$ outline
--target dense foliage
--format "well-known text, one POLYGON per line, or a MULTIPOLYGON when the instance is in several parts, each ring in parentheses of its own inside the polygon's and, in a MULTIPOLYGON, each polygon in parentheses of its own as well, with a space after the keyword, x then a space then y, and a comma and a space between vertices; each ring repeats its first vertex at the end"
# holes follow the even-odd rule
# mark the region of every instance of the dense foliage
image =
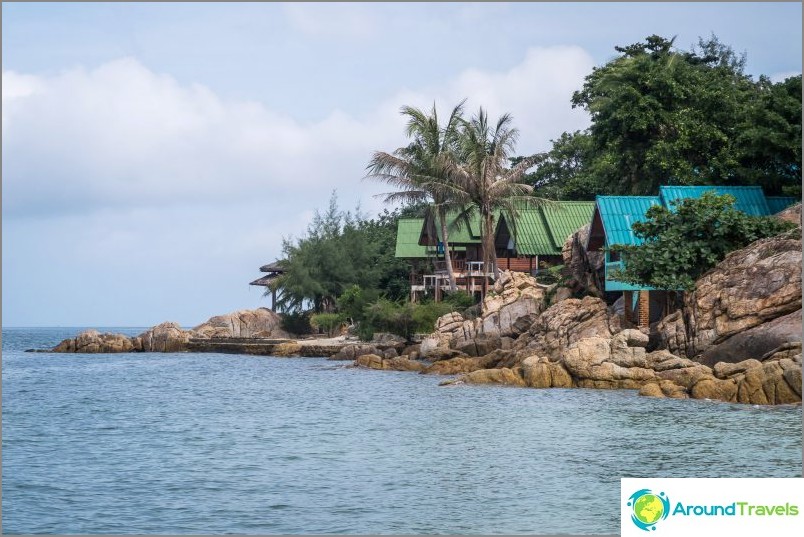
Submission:
POLYGON ((585 131, 564 134, 555 140, 544 164, 528 177, 545 195, 563 199, 594 199, 594 194, 625 195, 655 194, 659 185, 688 184, 760 184, 767 195, 801 195, 801 75, 774 84, 763 75, 757 82, 744 73, 745 60, 713 36, 690 51, 676 50, 673 41, 654 35, 639 43, 615 48, 619 55, 587 76, 583 88, 572 95, 572 106, 582 108, 591 114, 591 127, 585 131))
POLYGON ((658 289, 679 290, 688 290, 693 288, 696 279, 726 257, 727 253, 745 246, 758 239, 775 235, 796 226, 772 217, 752 217, 734 208, 735 198, 729 195, 720 196, 709 192, 696 199, 691 198, 675 202, 672 210, 660 205, 653 205, 646 214, 647 220, 633 224, 634 233, 645 242, 639 246, 613 245, 610 250, 619 252, 627 262, 626 268, 613 276, 617 280, 638 285, 647 285, 658 289))
POLYGON ((298 312, 309 309, 319 313, 334 313, 337 300, 352 284, 370 290, 382 290, 390 298, 396 300, 407 296, 409 289, 407 262, 393 256, 396 237, 396 223, 401 211, 391 212, 385 211, 376 218, 368 219, 359 213, 344 212, 338 208, 336 194, 333 195, 326 213, 316 212, 305 237, 295 241, 287 239, 283 241, 284 260, 280 262, 286 272, 274 280, 272 288, 278 291, 277 304, 280 310, 287 312, 298 312))

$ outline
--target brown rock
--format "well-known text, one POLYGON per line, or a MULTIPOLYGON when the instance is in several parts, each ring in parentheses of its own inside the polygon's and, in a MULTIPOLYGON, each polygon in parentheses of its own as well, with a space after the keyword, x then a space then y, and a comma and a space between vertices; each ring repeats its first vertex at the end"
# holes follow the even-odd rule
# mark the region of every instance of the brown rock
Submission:
POLYGON ((425 369, 425 365, 420 362, 401 357, 397 357, 395 358, 383 360, 383 369, 386 369, 398 371, 413 371, 420 372, 425 369))
POLYGON ((736 381, 732 379, 721 379, 705 377, 696 383, 691 390, 691 396, 696 399, 709 399, 730 402, 736 402, 738 385, 736 381))
POLYGON ((170 322, 166 322, 158 325, 139 335, 142 342, 143 351, 148 352, 181 352, 186 350, 188 341, 194 334, 188 331, 183 330, 178 323, 170 322))
POLYGON ((281 316, 266 308, 259 308, 254 310, 240 310, 228 314, 211 317, 210 319, 194 328, 193 331, 197 333, 197 337, 233 337, 248 338, 257 337, 288 338, 289 336, 281 327, 281 316))
POLYGON ((474 371, 460 377, 459 381, 470 384, 498 384, 522 387, 526 385, 524 380, 518 372, 508 368, 503 368, 499 369, 485 369, 474 371))
POLYGON ((527 386, 535 388, 569 388, 573 386, 573 381, 571 376, 561 364, 547 361, 547 359, 534 356, 526 359, 522 362, 522 372, 524 380, 527 386))
POLYGON ((273 355, 279 357, 284 357, 299 356, 302 350, 302 346, 295 342, 286 342, 275 346, 272 352, 273 355))
POLYGON ((762 363, 760 361, 753 359, 749 359, 736 363, 720 362, 714 365, 713 370, 715 376, 719 379, 724 379, 743 373, 749 369, 756 367, 761 367, 762 363))
POLYGON ((386 369, 384 361, 379 355, 373 354, 366 354, 357 357, 355 361, 355 365, 373 369, 381 370, 386 369))
POLYGON ((438 361, 429 366, 425 367, 422 372, 425 374, 450 375, 471 372, 482 368, 480 358, 472 357, 458 357, 446 360, 438 361))
POLYGON ((720 343, 709 346, 703 353, 700 359, 701 363, 711 366, 719 362, 739 362, 749 358, 761 359, 783 348, 796 349, 800 352, 802 337, 802 313, 800 309, 798 311, 779 317, 734 335, 720 343))

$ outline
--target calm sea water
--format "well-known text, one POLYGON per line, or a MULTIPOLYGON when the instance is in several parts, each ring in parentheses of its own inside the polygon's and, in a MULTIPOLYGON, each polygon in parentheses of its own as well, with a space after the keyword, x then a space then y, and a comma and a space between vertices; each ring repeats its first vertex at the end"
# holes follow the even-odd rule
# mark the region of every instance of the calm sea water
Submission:
POLYGON ((480 386, 437 387, 443 377, 355 369, 321 359, 291 359, 211 354, 150 354, 82 355, 26 354, 21 350, 51 346, 81 329, 3 329, 2 349, 2 519, 4 533, 253 533, 426 533, 542 533, 611 534, 619 532, 619 477, 799 477, 802 471, 801 407, 765 408, 698 401, 656 400, 637 396, 635 391, 535 390, 480 386))

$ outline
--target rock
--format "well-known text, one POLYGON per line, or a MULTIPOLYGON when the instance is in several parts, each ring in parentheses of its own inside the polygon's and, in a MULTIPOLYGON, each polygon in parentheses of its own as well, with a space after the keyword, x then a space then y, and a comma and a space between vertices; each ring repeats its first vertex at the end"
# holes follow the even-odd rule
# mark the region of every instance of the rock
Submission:
POLYGON ((553 296, 552 294, 551 304, 555 304, 562 301, 573 297, 574 293, 572 289, 564 286, 560 286, 555 289, 553 296))
POLYGON ((649 339, 648 335, 641 332, 641 331, 633 329, 627 329, 620 332, 614 336, 614 339, 621 340, 626 345, 630 347, 640 347, 644 348, 648 346, 649 339))
POLYGON ((607 305, 600 299, 589 296, 582 299, 568 299, 552 306, 543 312, 527 333, 520 336, 514 345, 514 349, 521 350, 525 349, 531 355, 547 356, 552 361, 558 361, 565 349, 582 339, 598 337, 607 339, 620 330, 619 319, 609 313, 607 305))
POLYGON ((448 360, 457 357, 466 356, 466 354, 458 350, 441 347, 439 347, 429 351, 425 355, 423 351, 422 357, 428 360, 433 361, 448 360))
POLYGON ((690 367, 698 367, 700 364, 689 359, 676 356, 665 350, 650 352, 645 355, 646 366, 651 369, 657 372, 690 367))
POLYGON ((522 371, 524 380, 527 386, 535 388, 569 388, 573 386, 573 382, 572 378, 565 368, 559 363, 550 362, 545 358, 541 358, 534 356, 525 359, 522 363, 522 371))
POLYGON ((714 379, 711 369, 705 366, 698 365, 691 367, 684 367, 676 369, 672 369, 656 372, 656 376, 664 380, 668 380, 678 385, 683 387, 687 390, 691 390, 694 385, 704 378, 709 378, 714 379))
POLYGON ((395 348, 391 347, 386 349, 382 352, 382 355, 384 359, 391 359, 395 358, 399 356, 395 348))
POLYGON ((360 344, 352 344, 345 346, 329 358, 330 360, 339 361, 353 361, 359 356, 367 354, 382 354, 374 345, 360 344))
POLYGON ((676 311, 658 322, 652 331, 651 336, 656 338, 658 349, 667 350, 671 353, 678 356, 689 356, 693 355, 691 347, 688 343, 689 339, 687 332, 687 326, 682 311, 676 311))
POLYGON ((383 359, 379 355, 373 354, 367 354, 356 357, 355 365, 364 367, 372 369, 382 370, 386 368, 383 359))
POLYGON ((658 383, 647 383, 640 389, 639 394, 641 396, 655 397, 660 398, 664 398, 665 396, 661 388, 658 383))
MULTIPOLYGON (((567 285, 571 288, 574 293, 589 295, 602 298, 604 286, 602 279, 604 256, 604 251, 587 251, 586 247, 589 237, 590 225, 588 224, 571 235, 565 242, 562 248, 562 255, 564 263, 562 274, 567 281, 567 285)), ((554 303, 559 303, 559 300, 554 300, 554 303)))
POLYGON ((705 377, 696 383, 692 388, 690 392, 692 397, 696 399, 707 399, 731 402, 736 402, 738 386, 734 379, 722 379, 705 377))
MULTIPOLYGON (((731 253, 714 268, 703 275, 696 283, 694 291, 685 297, 685 310, 690 311, 688 332, 693 335, 687 350, 687 356, 691 357, 703 354, 711 347, 750 329, 801 309, 802 299, 801 277, 802 257, 801 229, 797 231, 756 241, 745 248, 731 253)), ((743 354, 736 361, 759 357, 743 354)), ((799 313, 798 318, 798 333, 800 342, 801 324, 799 313)))
POLYGON ((484 369, 471 372, 460 377, 458 381, 470 384, 499 384, 512 386, 525 387, 525 382, 521 376, 514 370, 507 368, 499 369, 484 369))
POLYGON ((446 360, 438 361, 427 367, 422 372, 425 374, 450 375, 471 372, 483 368, 481 364, 481 359, 474 357, 459 357, 446 360))
POLYGON ((498 336, 493 336, 483 335, 466 342, 456 347, 457 350, 471 356, 484 356, 502 347, 502 339, 498 336))
POLYGON ((802 346, 801 342, 789 342, 783 344, 762 356, 761 361, 765 362, 770 361, 779 360, 787 358, 796 360, 801 363, 802 346))
POLYGON ((131 352, 137 350, 134 345, 139 343, 141 351, 141 342, 135 338, 130 338, 124 335, 107 333, 102 334, 96 330, 86 330, 74 338, 64 340, 51 350, 51 352, 64 353, 112 353, 131 352))
POLYGON ((142 345, 143 352, 182 352, 186 350, 189 339, 195 335, 191 332, 182 329, 178 323, 172 322, 166 322, 158 325, 139 335, 142 345))
POLYGON ((749 358, 761 359, 765 355, 771 354, 783 346, 800 348, 802 340, 802 313, 800 309, 798 311, 779 317, 734 335, 722 342, 708 347, 702 354, 700 358, 701 363, 711 366, 719 362, 739 362, 749 358))
POLYGON ((255 337, 286 338, 290 337, 281 327, 281 316, 266 308, 259 308, 254 310, 240 310, 228 314, 211 317, 210 319, 194 328, 193 331, 197 333, 197 337, 231 337, 250 338, 255 337))
POLYGON ((378 347, 397 347, 402 350, 408 341, 406 339, 398 335, 390 333, 375 333, 371 341, 372 344, 378 347))
POLYGON ((778 213, 774 216, 779 219, 797 224, 800 226, 802 225, 802 205, 799 201, 799 203, 789 207, 778 213))
POLYGON ((271 354, 278 357, 284 357, 299 356, 302 350, 302 346, 296 342, 285 342, 287 343, 282 343, 275 346, 271 354))
POLYGON ((719 379, 725 379, 747 371, 749 369, 756 367, 762 367, 762 363, 760 361, 753 359, 749 359, 736 363, 721 362, 714 365, 713 370, 715 376, 719 379))
POLYGON ((402 357, 398 357, 390 359, 385 359, 383 362, 383 368, 386 369, 398 371, 411 371, 420 372, 425 369, 425 365, 420 362, 402 357))

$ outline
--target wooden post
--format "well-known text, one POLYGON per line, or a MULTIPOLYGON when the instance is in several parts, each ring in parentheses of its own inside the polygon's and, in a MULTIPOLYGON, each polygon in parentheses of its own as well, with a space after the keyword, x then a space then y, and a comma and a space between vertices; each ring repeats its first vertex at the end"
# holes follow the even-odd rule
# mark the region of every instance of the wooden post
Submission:
POLYGON ((274 287, 272 290, 272 296, 271 311, 276 312, 276 290, 274 287))

